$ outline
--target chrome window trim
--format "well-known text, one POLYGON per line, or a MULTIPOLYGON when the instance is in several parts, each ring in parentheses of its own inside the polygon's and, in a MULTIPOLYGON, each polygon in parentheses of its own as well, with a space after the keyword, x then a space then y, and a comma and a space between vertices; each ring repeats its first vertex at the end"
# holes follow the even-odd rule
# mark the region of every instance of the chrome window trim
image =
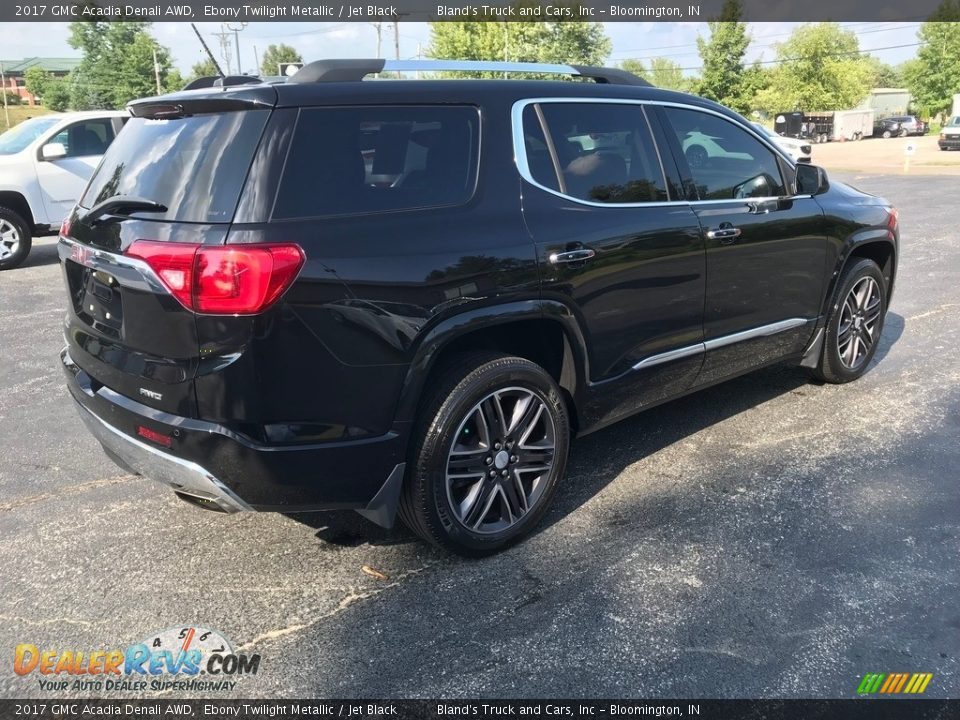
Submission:
POLYGON ((791 318, 694 344, 647 357, 632 366, 632 370, 641 370, 675 360, 703 353, 748 340, 769 336, 795 328, 814 321, 814 319, 798 318, 791 318))
MULTIPOLYGON (((608 208, 637 208, 712 205, 731 203, 761 202, 780 199, 785 196, 771 196, 736 199, 702 200, 677 200, 634 203, 604 203, 572 197, 542 185, 533 178, 527 159, 523 130, 523 111, 527 106, 553 103, 612 104, 671 107, 702 112, 716 116, 746 131, 776 156, 782 158, 792 169, 797 165, 789 156, 754 129, 743 126, 718 111, 689 104, 667 101, 621 98, 565 97, 526 98, 516 101, 511 108, 511 120, 515 163, 519 173, 524 180, 539 189, 572 202, 591 207, 608 208)), ((789 199, 807 199, 813 195, 790 195, 789 199)), ((648 130, 652 133, 649 119, 645 114, 648 130)), ((654 136, 654 145, 659 156, 660 151, 654 136)))

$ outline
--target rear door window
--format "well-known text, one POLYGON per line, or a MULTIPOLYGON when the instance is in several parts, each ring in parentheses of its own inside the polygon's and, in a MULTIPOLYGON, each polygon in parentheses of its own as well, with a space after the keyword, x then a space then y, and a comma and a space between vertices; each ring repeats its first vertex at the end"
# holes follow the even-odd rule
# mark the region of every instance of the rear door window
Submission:
POLYGON ((317 108, 301 110, 274 207, 273 218, 287 219, 436 207, 461 204, 469 201, 475 187, 479 146, 479 114, 476 108, 465 106, 431 106, 409 107, 365 106, 317 108))
POLYGON ((526 158, 531 178, 540 185, 577 199, 610 204, 627 204, 664 201, 668 200, 665 180, 643 107, 637 104, 599 103, 543 103, 538 106, 550 139, 544 137, 536 110, 530 106, 525 109, 523 118, 526 158))
POLYGON ((111 144, 80 202, 81 207, 88 208, 117 195, 130 195, 157 202, 167 207, 165 213, 143 213, 144 218, 184 222, 209 223, 229 222, 233 217, 240 193, 270 111, 266 110, 244 110, 162 119, 132 118, 111 144))

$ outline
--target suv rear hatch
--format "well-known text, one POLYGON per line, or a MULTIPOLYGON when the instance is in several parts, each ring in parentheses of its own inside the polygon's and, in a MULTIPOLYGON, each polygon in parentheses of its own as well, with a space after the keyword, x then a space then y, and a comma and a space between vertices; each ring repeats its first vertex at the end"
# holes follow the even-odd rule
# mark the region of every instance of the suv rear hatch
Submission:
POLYGON ((65 332, 70 358, 91 377, 94 391, 103 386, 156 409, 186 417, 197 416, 193 384, 201 359, 195 312, 191 309, 192 265, 197 249, 224 245, 250 167, 276 98, 275 89, 264 86, 194 91, 132 103, 132 117, 107 152, 61 233, 61 254, 70 303, 65 332))

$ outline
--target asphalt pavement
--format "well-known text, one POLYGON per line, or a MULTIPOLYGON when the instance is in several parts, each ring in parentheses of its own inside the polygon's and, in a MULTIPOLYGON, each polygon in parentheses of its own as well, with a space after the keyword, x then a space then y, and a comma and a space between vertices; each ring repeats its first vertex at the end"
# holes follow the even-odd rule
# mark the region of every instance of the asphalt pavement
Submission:
POLYGON ((53 238, 40 239, 25 267, 0 274, 0 651, 0 697, 59 697, 12 671, 14 646, 23 642, 60 651, 123 648, 163 629, 195 625, 218 630, 243 652, 262 656, 258 674, 244 677, 224 697, 852 697, 866 672, 932 672, 927 697, 960 697, 960 353, 960 239, 955 231, 960 178, 909 176, 848 177, 856 186, 892 199, 901 210, 902 263, 881 346, 869 375, 849 386, 814 385, 796 368, 772 367, 645 413, 574 443, 569 474, 542 528, 524 543, 492 558, 471 562, 437 551, 400 529, 387 533, 352 513, 287 516, 272 514, 219 515, 192 508, 152 481, 126 475, 106 458, 74 412, 58 368, 64 296, 53 238))

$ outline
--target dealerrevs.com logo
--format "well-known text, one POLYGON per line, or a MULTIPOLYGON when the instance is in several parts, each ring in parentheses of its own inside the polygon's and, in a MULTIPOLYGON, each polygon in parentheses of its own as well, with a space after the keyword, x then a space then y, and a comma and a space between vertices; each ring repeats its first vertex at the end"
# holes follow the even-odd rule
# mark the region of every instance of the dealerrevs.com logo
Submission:
POLYGON ((261 658, 259 654, 248 655, 235 652, 230 641, 217 631, 197 626, 183 626, 154 633, 142 641, 121 649, 83 651, 72 649, 42 648, 30 643, 17 644, 14 654, 14 671, 17 675, 36 677, 42 691, 121 691, 138 692, 168 690, 198 692, 229 691, 236 687, 239 676, 257 674, 261 658))

